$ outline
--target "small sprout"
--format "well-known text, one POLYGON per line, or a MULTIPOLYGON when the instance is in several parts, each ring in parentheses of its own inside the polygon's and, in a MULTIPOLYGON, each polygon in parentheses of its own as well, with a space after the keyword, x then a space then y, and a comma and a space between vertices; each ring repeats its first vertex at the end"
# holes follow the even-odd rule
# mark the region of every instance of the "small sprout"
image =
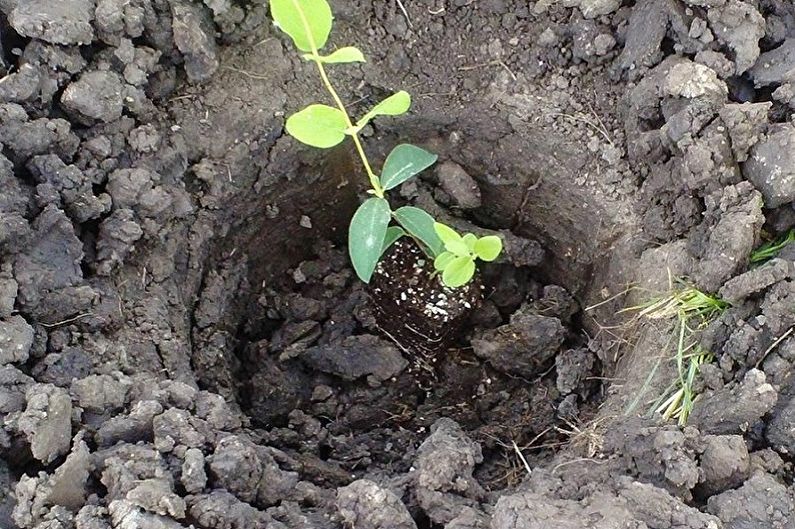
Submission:
POLYGON ((270 0, 270 10, 276 26, 290 37, 304 59, 316 64, 323 84, 336 105, 312 104, 289 117, 285 124, 286 131, 298 141, 317 148, 331 148, 351 137, 370 181, 369 198, 357 209, 350 223, 348 242, 350 258, 357 276, 364 282, 369 282, 380 258, 388 248, 400 238, 407 235, 413 238, 427 254, 438 263, 441 255, 450 251, 452 258, 441 270, 443 283, 450 287, 462 286, 474 277, 476 258, 489 262, 496 258, 502 247, 501 239, 493 236, 478 238, 471 234, 461 237, 450 228, 435 222, 431 215, 417 207, 407 206, 392 210, 384 194, 436 163, 437 156, 421 148, 408 144, 397 145, 389 154, 379 176, 373 169, 363 147, 359 134, 363 127, 378 116, 396 116, 409 112, 411 97, 408 92, 398 91, 377 104, 356 121, 352 119, 328 77, 324 65, 365 62, 364 54, 357 47, 345 46, 324 56, 320 51, 326 44, 332 27, 333 16, 327 0, 270 0), (400 226, 389 226, 393 220, 400 226))
POLYGON ((490 235, 479 238, 471 233, 467 233, 463 237, 450 227, 441 223, 435 222, 434 229, 444 245, 444 251, 435 258, 434 265, 435 269, 442 273, 442 280, 445 285, 452 288, 462 286, 471 280, 475 272, 475 262, 478 258, 484 261, 494 261, 502 250, 502 242, 499 237, 490 235))

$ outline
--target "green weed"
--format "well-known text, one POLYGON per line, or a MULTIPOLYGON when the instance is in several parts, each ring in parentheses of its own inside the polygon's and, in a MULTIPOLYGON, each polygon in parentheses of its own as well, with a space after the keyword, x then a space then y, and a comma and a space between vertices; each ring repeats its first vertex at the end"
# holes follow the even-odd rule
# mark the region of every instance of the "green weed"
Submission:
MULTIPOLYGON (((639 317, 655 320, 673 320, 676 333, 675 351, 673 359, 676 364, 677 376, 658 399, 652 404, 651 411, 660 414, 665 420, 676 419, 680 425, 685 426, 698 396, 694 390, 694 383, 702 365, 711 362, 714 358, 713 354, 703 349, 698 343, 697 334, 731 305, 716 296, 704 293, 680 280, 672 281, 669 293, 623 311, 635 311, 639 317)), ((650 383, 660 364, 655 366, 644 384, 644 388, 650 383)))
POLYGON ((782 249, 792 242, 795 242, 795 229, 790 229, 787 233, 761 245, 757 249, 753 250, 750 256, 750 263, 756 265, 763 263, 777 256, 782 249))

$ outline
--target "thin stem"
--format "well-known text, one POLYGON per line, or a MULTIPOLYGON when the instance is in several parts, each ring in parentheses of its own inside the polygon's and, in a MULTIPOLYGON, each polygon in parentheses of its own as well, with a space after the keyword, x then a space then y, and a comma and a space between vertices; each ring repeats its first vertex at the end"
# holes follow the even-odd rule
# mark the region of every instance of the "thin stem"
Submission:
MULTIPOLYGON (((373 171, 370 165, 357 131, 354 126, 341 99, 336 92, 327 75, 323 64, 318 60, 315 61, 318 68, 322 81, 337 105, 345 116, 347 127, 352 131, 350 135, 356 147, 358 153, 364 166, 373 189, 375 193, 379 198, 383 198, 384 192, 381 186, 378 178, 373 171)), ((319 57, 315 49, 312 56, 319 57)))
POLYGON ((292 0, 296 10, 299 14, 311 48, 311 54, 318 68, 323 83, 325 87, 330 94, 338 108, 343 114, 352 139, 366 171, 375 195, 380 198, 384 198, 384 191, 377 176, 372 170, 356 129, 341 99, 334 88, 329 79, 320 58, 319 52, 307 20, 297 0, 292 0))

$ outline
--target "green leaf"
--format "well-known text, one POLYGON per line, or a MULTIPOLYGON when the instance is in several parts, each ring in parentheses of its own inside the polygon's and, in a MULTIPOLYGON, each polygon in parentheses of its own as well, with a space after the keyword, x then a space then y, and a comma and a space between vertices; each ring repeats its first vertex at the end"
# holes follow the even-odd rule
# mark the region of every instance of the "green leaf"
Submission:
POLYGON ((386 160, 382 169, 381 182, 384 189, 387 190, 394 188, 431 165, 437 160, 437 156, 421 148, 408 144, 402 144, 397 146, 391 151, 386 160))
POLYGON ((404 230, 397 226, 389 226, 386 231, 385 237, 383 243, 382 251, 382 255, 393 244, 400 238, 406 234, 404 230))
POLYGON ((475 245, 478 239, 475 235, 471 233, 468 233, 463 236, 463 240, 466 244, 470 252, 473 252, 474 250, 475 245))
POLYGON ((489 235, 478 239, 474 246, 474 252, 482 261, 492 261, 496 259, 502 250, 502 240, 497 236, 489 235))
POLYGON ((455 255, 449 252, 442 252, 434 261, 434 266, 435 270, 439 271, 443 271, 456 257, 455 255))
POLYGON ((411 98, 407 91, 399 91, 383 100, 374 107, 358 121, 356 126, 359 130, 373 118, 380 115, 388 115, 393 116, 402 114, 408 111, 411 104, 411 98))
POLYGON ((319 148, 330 148, 340 143, 345 137, 345 130, 347 125, 345 114, 338 109, 325 105, 313 104, 287 118, 286 127, 287 132, 301 142, 319 148))
POLYGON ((349 229, 349 253, 354 269, 361 280, 368 283, 381 255, 390 219, 390 209, 386 200, 374 197, 367 200, 357 209, 351 221, 349 229))
POLYGON ((366 62, 363 54, 357 47, 343 47, 326 56, 315 56, 311 54, 304 54, 303 58, 307 60, 313 60, 328 64, 350 63, 357 62, 366 62))
POLYGON ((270 0, 271 14, 277 26, 291 37, 296 47, 301 51, 310 52, 321 49, 325 45, 332 26, 332 13, 327 0, 270 0))
POLYGON ((393 214, 395 218, 408 233, 423 244, 431 255, 431 257, 437 257, 443 250, 443 244, 434 230, 434 219, 426 212, 419 208, 411 206, 405 206, 396 210, 393 214))
POLYGON ((445 268, 442 275, 442 280, 445 285, 451 288, 456 288, 465 284, 471 280, 474 275, 475 269, 475 263, 470 255, 455 257, 445 268))
POLYGON ((469 256, 470 251, 467 245, 461 236, 454 230, 448 226, 441 223, 435 222, 433 226, 435 231, 444 244, 446 250, 449 251, 458 256, 469 256))

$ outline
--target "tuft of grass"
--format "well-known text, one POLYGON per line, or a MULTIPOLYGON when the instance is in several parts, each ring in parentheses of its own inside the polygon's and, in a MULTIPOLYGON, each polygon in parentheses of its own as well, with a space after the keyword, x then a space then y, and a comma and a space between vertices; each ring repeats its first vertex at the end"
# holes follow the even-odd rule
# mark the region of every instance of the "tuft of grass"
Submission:
POLYGON ((795 227, 786 233, 770 241, 763 244, 751 252, 750 257, 750 263, 756 265, 763 263, 777 256, 781 250, 789 244, 795 241, 795 227))
MULTIPOLYGON (((712 321, 723 313, 730 305, 719 297, 702 292, 681 280, 670 280, 671 288, 666 295, 652 299, 640 305, 624 309, 624 311, 637 311, 638 316, 654 320, 673 320, 676 331, 676 337, 674 360, 677 368, 677 376, 658 399, 652 404, 651 411, 660 414, 666 420, 677 419, 680 425, 685 426, 698 396, 693 386, 702 365, 711 362, 714 358, 713 354, 703 349, 698 343, 697 334, 712 321)), ((645 386, 652 381, 648 377, 645 386)))

